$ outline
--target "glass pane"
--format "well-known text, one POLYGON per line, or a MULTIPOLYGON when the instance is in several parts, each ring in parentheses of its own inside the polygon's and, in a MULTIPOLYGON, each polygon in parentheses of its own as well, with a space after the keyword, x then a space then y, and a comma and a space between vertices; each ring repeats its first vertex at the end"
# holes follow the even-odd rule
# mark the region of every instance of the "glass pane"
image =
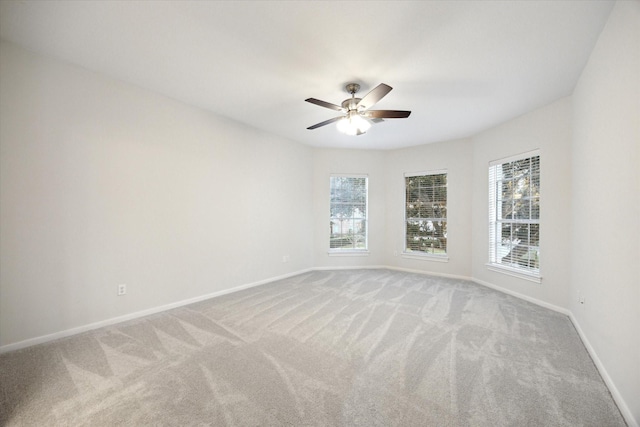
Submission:
POLYGON ((540 202, 539 198, 535 198, 531 200, 531 219, 539 219, 540 217, 540 202))
POLYGON ((505 181, 501 182, 500 194, 500 198, 501 200, 512 199, 513 195, 513 181, 509 180, 505 181))
POLYGON ((530 257, 530 267, 535 269, 539 269, 539 248, 535 247, 531 247, 529 251, 530 257))
POLYGON ((419 209, 417 204, 413 203, 407 203, 406 213, 406 217, 409 218, 415 218, 419 217, 419 209))
POLYGON ((535 175, 531 177, 531 186, 530 195, 532 196, 539 197, 540 193, 540 179, 539 175, 535 175))
POLYGON ((540 233, 539 224, 530 224, 530 245, 535 246, 539 246, 539 241, 540 233))
POLYGON ((521 177, 514 181, 514 198, 518 199, 529 196, 529 177, 530 176, 526 175, 521 177))
POLYGON ((420 190, 420 199, 423 203, 427 203, 433 200, 433 188, 431 187, 421 187, 420 190))
POLYGON ((436 212, 437 205, 435 203, 431 202, 425 206, 424 212, 426 213, 426 217, 431 219, 436 218, 435 212, 436 212))
POLYGON ((446 218, 447 216, 447 209, 446 204, 442 203, 438 203, 438 204, 433 205, 433 218, 446 218))
POLYGON ((508 224, 502 224, 501 227, 501 240, 503 244, 509 244, 511 241, 511 224, 507 223, 508 224))
POLYGON ((528 246, 520 245, 516 245, 512 248, 511 255, 511 262, 517 267, 528 267, 528 250, 529 250, 528 246))
POLYGON ((518 245, 514 246, 510 254, 510 261, 514 267, 520 267, 528 269, 539 268, 539 263, 538 248, 528 246, 524 245, 518 245))
POLYGON ((512 227, 512 243, 518 244, 529 245, 529 224, 513 224, 512 227))
POLYGON ((419 220, 417 221, 407 221, 407 249, 415 251, 420 251, 428 253, 435 253, 446 254, 446 221, 425 221, 419 220))
POLYGON ((424 229, 421 221, 407 221, 406 226, 406 233, 407 249, 414 250, 420 250, 421 237, 424 229))
POLYGON ((355 249, 366 249, 366 238, 364 233, 360 233, 362 234, 357 234, 352 237, 353 239, 353 244, 355 249))
POLYGON ((434 201, 442 202, 447 200, 447 187, 445 186, 436 186, 438 187, 434 187, 434 201))
POLYGON ((512 246, 509 244, 502 244, 498 249, 498 255, 497 259, 500 260, 501 263, 506 264, 511 264, 512 262, 512 257, 513 253, 512 250, 512 246))
POLYGON ((531 158, 531 174, 534 175, 540 175, 540 156, 536 156, 531 158))
POLYGON ((506 199, 508 200, 503 200, 501 203, 500 209, 497 214, 497 218, 500 219, 512 219, 513 217, 513 212, 514 208, 512 199, 506 199))
POLYGON ((509 179, 513 177, 513 171, 512 164, 510 163, 505 163, 501 165, 501 167, 502 175, 503 179, 509 179))
POLYGON ((528 198, 523 200, 517 200, 514 207, 515 209, 515 213, 514 217, 517 219, 529 219, 530 217, 531 202, 528 198))

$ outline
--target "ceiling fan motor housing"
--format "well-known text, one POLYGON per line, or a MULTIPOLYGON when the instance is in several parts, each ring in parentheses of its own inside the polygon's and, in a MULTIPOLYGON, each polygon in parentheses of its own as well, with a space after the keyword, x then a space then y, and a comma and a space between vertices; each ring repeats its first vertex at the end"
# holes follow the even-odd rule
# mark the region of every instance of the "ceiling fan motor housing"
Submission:
POLYGON ((361 99, 359 98, 348 98, 342 102, 341 106, 348 111, 357 109, 357 106, 361 99))

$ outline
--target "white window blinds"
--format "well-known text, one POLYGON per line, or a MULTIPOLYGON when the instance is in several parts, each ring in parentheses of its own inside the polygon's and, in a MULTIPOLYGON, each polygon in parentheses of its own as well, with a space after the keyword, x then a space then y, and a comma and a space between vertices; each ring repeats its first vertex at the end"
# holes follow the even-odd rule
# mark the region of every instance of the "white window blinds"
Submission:
POLYGON ((536 151, 489 163, 489 263, 493 265, 538 276, 540 275, 540 154, 536 151))
POLYGON ((446 255, 447 251, 447 175, 446 170, 428 173, 414 174, 405 174, 405 253, 439 255, 446 255))

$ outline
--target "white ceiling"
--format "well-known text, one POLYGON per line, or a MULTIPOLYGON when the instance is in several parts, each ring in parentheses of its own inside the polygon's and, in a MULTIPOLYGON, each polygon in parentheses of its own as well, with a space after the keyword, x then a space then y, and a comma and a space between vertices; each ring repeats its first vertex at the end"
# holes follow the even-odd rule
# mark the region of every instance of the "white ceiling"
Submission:
POLYGON ((608 1, 379 1, 375 2, 291 1, 51 1, 0 1, 0 37, 36 51, 127 81, 288 139, 315 146, 390 149, 465 137, 570 94, 614 4, 608 1), (339 134, 334 124, 310 131, 305 128, 340 114, 303 101, 309 96, 337 104, 348 97, 343 86, 349 82, 361 83, 361 96, 383 81, 394 88, 375 108, 413 110, 409 119, 390 119, 375 125, 366 135, 351 137, 339 134))

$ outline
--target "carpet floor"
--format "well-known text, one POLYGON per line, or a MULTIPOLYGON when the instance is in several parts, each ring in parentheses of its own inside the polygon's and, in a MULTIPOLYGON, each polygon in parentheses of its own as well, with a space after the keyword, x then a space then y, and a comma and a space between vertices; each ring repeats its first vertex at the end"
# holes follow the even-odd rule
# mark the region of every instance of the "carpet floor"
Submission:
POLYGON ((622 426, 626 424, 568 317, 467 281, 385 270, 348 270, 311 272, 165 312, 1 355, 0 360, 0 424, 13 426, 421 426, 622 426))

